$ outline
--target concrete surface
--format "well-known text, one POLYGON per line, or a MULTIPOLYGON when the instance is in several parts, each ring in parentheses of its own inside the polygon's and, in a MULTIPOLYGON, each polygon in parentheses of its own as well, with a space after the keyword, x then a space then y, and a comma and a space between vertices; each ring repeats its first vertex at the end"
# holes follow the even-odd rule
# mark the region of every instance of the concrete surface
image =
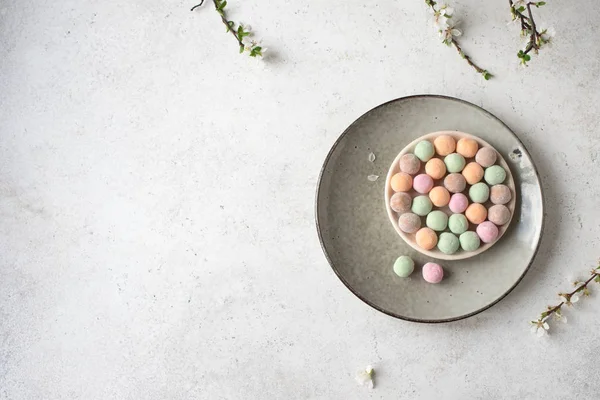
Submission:
POLYGON ((505 2, 455 1, 456 14, 465 24, 464 49, 498 77, 487 83, 435 37, 424 1, 231 2, 231 18, 250 22, 272 52, 269 64, 242 57, 210 6, 189 13, 192 3, 159 1, 47 2, 1 0, 0 11, 0 399, 522 399, 597 398, 599 295, 578 303, 567 325, 551 326, 555 334, 540 341, 530 335, 528 323, 568 285, 567 277, 584 276, 599 256, 598 195, 600 71, 597 22, 600 6, 595 0, 581 0, 576 7, 551 1, 538 17, 557 30, 556 44, 535 58, 526 71, 517 66, 516 52, 521 42, 515 26, 507 26, 508 13, 505 2), (429 326, 394 320, 362 304, 335 278, 320 249, 313 224, 314 189, 322 160, 341 131, 365 111, 391 98, 420 93, 440 93, 476 102, 501 118, 520 135, 538 164, 543 180, 548 208, 546 237, 532 271, 509 297, 485 313, 457 323, 429 326), (377 388, 371 392, 355 384, 354 372, 370 362, 377 368, 377 388))

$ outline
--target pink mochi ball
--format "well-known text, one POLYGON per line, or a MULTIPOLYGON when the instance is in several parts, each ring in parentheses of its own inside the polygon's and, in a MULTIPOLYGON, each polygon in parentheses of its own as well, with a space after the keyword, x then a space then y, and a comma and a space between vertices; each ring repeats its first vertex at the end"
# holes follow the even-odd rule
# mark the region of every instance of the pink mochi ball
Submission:
POLYGON ((429 175, 425 174, 418 174, 413 180, 413 187, 418 193, 422 194, 426 194, 432 189, 434 184, 433 180, 429 175))
POLYGON ((458 213, 459 214, 464 212, 467 208, 469 203, 467 198, 464 194, 460 193, 457 193, 452 195, 450 200, 449 205, 450 210, 454 213, 458 213))
POLYGON ((429 283, 438 283, 442 281, 444 274, 443 268, 438 264, 431 262, 427 262, 422 268, 422 274, 424 279, 429 283))
POLYGON ((489 221, 485 221, 477 226, 476 231, 477 235, 480 237, 481 241, 485 243, 490 243, 497 239, 499 233, 498 229, 496 225, 489 221))

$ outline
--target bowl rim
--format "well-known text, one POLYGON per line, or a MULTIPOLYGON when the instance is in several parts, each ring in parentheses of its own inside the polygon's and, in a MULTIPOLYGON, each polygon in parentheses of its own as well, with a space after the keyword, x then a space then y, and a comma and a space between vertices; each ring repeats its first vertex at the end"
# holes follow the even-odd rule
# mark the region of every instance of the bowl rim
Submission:
MULTIPOLYGON (((486 251, 500 241, 502 237, 508 229, 513 219, 516 205, 516 200, 518 195, 512 171, 500 152, 492 145, 488 142, 475 135, 461 131, 451 130, 444 130, 427 133, 413 140, 400 151, 390 166, 386 178, 384 192, 384 196, 386 212, 393 227, 400 237, 412 248, 425 256, 440 260, 454 261, 467 259, 478 255, 486 251), (495 165, 499 165, 507 171, 507 176, 503 184, 509 187, 512 192, 512 198, 506 205, 510 212, 510 218, 508 222, 498 227, 499 231, 498 237, 492 243, 483 243, 477 250, 468 252, 464 251, 456 252, 452 254, 446 254, 435 248, 431 250, 426 250, 420 247, 414 239, 414 234, 408 234, 400 230, 398 223, 398 214, 390 208, 390 198, 395 192, 391 189, 390 182, 393 175, 399 171, 399 161, 402 156, 411 152, 418 143, 425 140, 432 142, 436 138, 443 135, 451 136, 455 140, 465 138, 476 140, 480 146, 489 147, 495 151, 498 157, 495 165)), ((444 158, 439 155, 439 159, 444 158)))
MULTIPOLYGON (((435 319, 427 319, 407 317, 384 309, 365 298, 359 293, 345 280, 336 267, 329 255, 325 246, 321 228, 319 223, 320 215, 319 210, 320 192, 325 170, 334 152, 339 144, 352 128, 366 115, 392 103, 414 99, 426 99, 430 98, 447 100, 458 102, 476 108, 505 127, 514 137, 521 147, 522 151, 526 153, 533 162, 531 155, 523 143, 510 127, 493 114, 479 106, 468 101, 449 96, 432 94, 420 94, 396 98, 383 103, 370 109, 364 113, 354 121, 341 133, 332 146, 327 155, 324 161, 319 174, 316 188, 314 209, 315 213, 315 221, 318 238, 323 252, 331 268, 338 278, 346 287, 352 293, 363 302, 374 309, 392 317, 406 321, 413 322, 435 324, 457 321, 471 317, 480 313, 492 307, 505 298, 522 280, 531 267, 538 253, 543 237, 545 225, 545 218, 542 218, 538 242, 530 259, 527 266, 521 275, 509 289, 494 301, 487 305, 469 313, 451 318, 435 319)), ((540 183, 539 188, 542 207, 542 216, 545 208, 545 198, 538 169, 534 168, 536 178, 540 183)))

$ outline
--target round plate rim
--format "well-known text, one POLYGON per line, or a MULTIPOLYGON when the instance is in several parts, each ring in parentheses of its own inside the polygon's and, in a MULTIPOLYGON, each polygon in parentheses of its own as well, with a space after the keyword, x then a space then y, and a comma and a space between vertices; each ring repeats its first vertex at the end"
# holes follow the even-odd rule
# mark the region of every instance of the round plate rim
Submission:
MULTIPOLYGON (((516 134, 501 120, 493 114, 481 107, 467 101, 449 96, 428 94, 420 94, 401 97, 390 100, 372 108, 364 113, 354 121, 341 133, 332 146, 327 155, 321 168, 318 178, 315 197, 315 220, 318 237, 323 252, 330 266, 338 278, 346 287, 352 293, 363 302, 378 311, 395 318, 411 322, 436 324, 462 320, 478 314, 490 308, 495 305, 507 296, 522 280, 531 267, 539 250, 544 232, 545 222, 545 218, 542 219, 539 238, 533 253, 529 261, 527 266, 521 275, 511 287, 503 294, 498 298, 489 304, 474 311, 457 317, 437 319, 426 319, 406 317, 384 309, 378 306, 362 296, 345 280, 336 267, 330 257, 326 249, 319 221, 319 195, 326 167, 333 153, 341 141, 355 124, 368 114, 391 103, 412 99, 425 98, 434 98, 458 102, 475 108, 479 110, 501 124, 512 133, 515 139, 531 159, 531 156, 526 147, 516 134)), ((545 208, 545 198, 538 169, 534 168, 536 178, 540 183, 539 188, 542 207, 542 215, 545 208)))

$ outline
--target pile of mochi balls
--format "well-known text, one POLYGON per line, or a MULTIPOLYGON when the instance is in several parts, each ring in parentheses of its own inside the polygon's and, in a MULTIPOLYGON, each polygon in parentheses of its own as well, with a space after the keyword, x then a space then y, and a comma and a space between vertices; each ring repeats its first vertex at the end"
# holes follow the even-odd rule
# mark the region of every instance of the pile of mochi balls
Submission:
POLYGON ((417 245, 424 250, 430 250, 436 247, 444 254, 453 254, 461 249, 468 252, 476 251, 482 243, 493 243, 498 237, 499 231, 498 227, 510 222, 511 212, 506 205, 512 198, 511 188, 503 184, 507 176, 507 170, 496 164, 498 156, 494 148, 488 147, 479 148, 478 142, 470 138, 462 138, 457 142, 452 136, 441 134, 432 141, 426 140, 421 141, 414 147, 414 153, 407 153, 401 156, 399 163, 400 171, 391 177, 390 186, 394 192, 389 201, 390 209, 399 214, 398 223, 399 229, 408 234, 413 234, 417 245), (424 173, 419 173, 422 168, 424 162, 424 173), (426 226, 422 228, 422 217, 426 226))

